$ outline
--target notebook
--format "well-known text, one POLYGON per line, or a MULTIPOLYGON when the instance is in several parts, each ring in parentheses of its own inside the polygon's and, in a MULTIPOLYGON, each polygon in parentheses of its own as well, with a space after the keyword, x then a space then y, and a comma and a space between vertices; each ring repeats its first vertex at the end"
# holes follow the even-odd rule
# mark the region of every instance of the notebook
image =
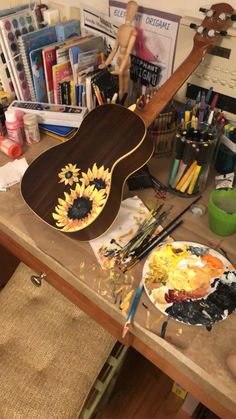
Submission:
MULTIPOLYGON (((19 37, 19 49, 22 59, 29 88, 31 97, 31 100, 36 101, 36 97, 33 80, 32 73, 30 66, 30 60, 29 55, 31 51, 56 42, 57 38, 55 26, 49 26, 40 29, 31 33, 25 34, 19 37)), ((21 100, 25 100, 22 97, 21 100)))
POLYGON ((4 56, 4 58, 7 64, 7 68, 9 72, 10 78, 14 87, 15 92, 18 98, 22 98, 25 100, 31 100, 30 90, 29 89, 22 59, 19 48, 19 37, 23 34, 33 33, 38 27, 37 21, 34 12, 28 9, 15 13, 0 18, 0 47, 4 56))
POLYGON ((103 37, 99 36, 94 36, 91 40, 86 40, 77 45, 71 46, 69 49, 69 56, 72 68, 73 76, 76 83, 76 77, 78 69, 78 64, 79 54, 82 52, 88 52, 93 50, 97 50, 97 54, 102 53, 105 51, 105 46, 103 37))
POLYGON ((37 101, 47 103, 48 101, 48 97, 47 92, 45 75, 43 61, 42 52, 42 48, 40 48, 30 52, 29 57, 30 65, 32 73, 32 77, 33 81, 34 89, 37 101))
POLYGON ((62 24, 57 24, 56 26, 57 40, 60 41, 64 41, 64 40, 74 36, 77 35, 79 36, 81 34, 80 27, 80 21, 77 19, 72 19, 67 21, 62 24))
POLYGON ((63 81, 67 78, 71 76, 72 76, 72 71, 70 61, 66 61, 66 62, 59 64, 57 64, 52 67, 53 81, 54 99, 54 103, 57 104, 61 104, 60 90, 60 86, 59 83, 63 81))
MULTIPOLYGON (((63 42, 58 42, 51 45, 43 48, 42 51, 43 60, 45 77, 46 81, 46 85, 48 100, 49 103, 54 103, 53 79, 52 74, 52 66, 58 63, 57 61, 57 57, 56 52, 57 54, 58 49, 63 49, 66 45, 68 46, 72 44, 80 42, 85 39, 89 39, 93 36, 89 36, 83 37, 76 36, 68 39, 63 42)), ((68 58, 64 61, 68 61, 69 53, 67 57, 68 58)))

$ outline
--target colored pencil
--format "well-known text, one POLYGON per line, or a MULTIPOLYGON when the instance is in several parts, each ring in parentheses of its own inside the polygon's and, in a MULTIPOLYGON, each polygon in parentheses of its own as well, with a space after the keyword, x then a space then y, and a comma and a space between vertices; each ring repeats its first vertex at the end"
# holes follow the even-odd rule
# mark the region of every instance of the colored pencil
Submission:
POLYGON ((122 338, 124 339, 131 326, 131 322, 133 318, 139 301, 143 290, 143 277, 140 282, 136 292, 130 308, 125 324, 123 328, 122 338))

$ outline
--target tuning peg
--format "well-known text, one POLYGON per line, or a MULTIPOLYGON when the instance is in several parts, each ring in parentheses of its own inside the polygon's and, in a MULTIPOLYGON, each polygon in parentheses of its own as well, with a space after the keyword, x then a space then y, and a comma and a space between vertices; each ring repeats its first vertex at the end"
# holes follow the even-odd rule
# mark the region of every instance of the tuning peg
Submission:
POLYGON ((202 34, 204 31, 204 27, 196 24, 194 23, 190 23, 190 25, 189 25, 191 29, 195 29, 196 30, 198 34, 202 34))
POLYGON ((201 8, 203 7, 199 8, 199 11, 204 13, 204 15, 205 13, 207 17, 212 17, 215 12, 213 12, 215 11, 211 9, 201 8))
POLYGON ((214 29, 210 29, 212 30, 209 30, 207 34, 209 37, 213 37, 217 35, 223 36, 227 36, 227 31, 215 31, 214 29))
POLYGON ((236 14, 232 14, 222 13, 219 15, 219 19, 223 21, 228 20, 226 19, 231 19, 232 21, 236 21, 236 14))

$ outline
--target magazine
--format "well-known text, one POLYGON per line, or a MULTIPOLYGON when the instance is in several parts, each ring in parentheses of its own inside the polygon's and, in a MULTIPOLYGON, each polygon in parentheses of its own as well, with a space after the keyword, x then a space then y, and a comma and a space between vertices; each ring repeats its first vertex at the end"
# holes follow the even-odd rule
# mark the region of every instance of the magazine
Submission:
MULTIPOLYGON (((134 23, 137 33, 134 49, 131 58, 131 79, 135 82, 139 81, 142 85, 147 86, 157 87, 165 82, 172 74, 174 61, 175 52, 179 23, 181 17, 176 15, 148 8, 139 7, 138 12, 135 17, 134 23)), ((111 20, 115 25, 119 26, 125 22, 125 14, 126 4, 118 2, 114 0, 109 0, 109 8, 111 20)))

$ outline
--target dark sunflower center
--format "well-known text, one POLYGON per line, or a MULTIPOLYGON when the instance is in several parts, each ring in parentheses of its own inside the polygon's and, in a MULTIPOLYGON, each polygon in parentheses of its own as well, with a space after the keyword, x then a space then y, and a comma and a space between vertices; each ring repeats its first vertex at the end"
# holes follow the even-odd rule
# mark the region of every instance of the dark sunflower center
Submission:
POLYGON ((68 179, 72 177, 73 175, 74 174, 70 171, 69 171, 65 173, 65 177, 68 179))
POLYGON ((90 181, 90 185, 95 185, 95 188, 98 190, 104 189, 106 188, 106 184, 104 180, 105 179, 100 179, 96 178, 92 181, 90 181))
POLYGON ((92 201, 87 197, 82 197, 75 199, 72 206, 71 207, 68 211, 68 217, 71 219, 76 220, 80 220, 86 218, 90 213, 92 209, 92 201))

